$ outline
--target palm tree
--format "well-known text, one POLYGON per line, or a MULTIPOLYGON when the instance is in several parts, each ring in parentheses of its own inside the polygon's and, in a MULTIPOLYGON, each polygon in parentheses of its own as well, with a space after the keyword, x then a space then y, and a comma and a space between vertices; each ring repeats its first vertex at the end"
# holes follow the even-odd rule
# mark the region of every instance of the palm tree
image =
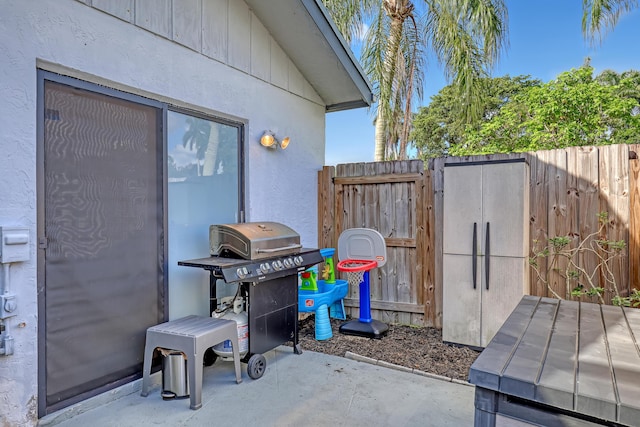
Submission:
POLYGON ((187 130, 183 136, 183 146, 191 150, 196 149, 197 171, 198 176, 201 176, 200 165, 200 161, 204 158, 204 154, 207 148, 210 129, 210 127, 207 121, 194 117, 186 117, 187 130))
POLYGON ((582 32, 591 43, 600 42, 606 33, 615 27, 620 17, 626 13, 630 12, 639 7, 638 0, 583 0, 582 32))
POLYGON ((188 127, 183 137, 183 146, 191 150, 196 149, 197 168, 198 176, 210 176, 214 174, 217 161, 217 153, 220 141, 218 126, 207 120, 195 117, 188 117, 186 120, 188 127), (200 167, 200 161, 204 159, 201 171, 200 167))
POLYGON ((212 122, 208 122, 210 127, 210 131, 206 150, 204 154, 203 168, 202 173, 203 176, 213 176, 216 172, 218 152, 220 144, 220 126, 212 122))
POLYGON ((506 39, 507 13, 503 0, 424 0, 417 2, 406 0, 322 0, 347 41, 354 39, 362 29, 362 23, 367 21, 371 23, 366 33, 362 56, 363 65, 373 85, 378 101, 376 106, 375 161, 393 158, 406 158, 412 114, 412 105, 414 97, 421 99, 427 51, 433 52, 458 91, 460 100, 460 113, 469 118, 475 117, 481 113, 482 82, 488 70, 496 61, 506 39))

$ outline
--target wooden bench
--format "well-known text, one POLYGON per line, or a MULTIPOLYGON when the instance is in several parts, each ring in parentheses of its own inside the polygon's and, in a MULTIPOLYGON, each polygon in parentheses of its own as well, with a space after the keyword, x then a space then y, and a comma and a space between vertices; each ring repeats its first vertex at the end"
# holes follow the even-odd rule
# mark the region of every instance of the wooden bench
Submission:
POLYGON ((529 296, 524 296, 493 339, 470 368, 469 381, 476 385, 475 412, 475 426, 509 425, 518 422, 522 425, 597 425, 617 423, 621 425, 637 426, 640 421, 640 309, 610 306, 529 296))
POLYGON ((240 360, 238 346, 237 323, 231 320, 192 315, 157 325, 147 329, 144 356, 142 389, 141 394, 144 398, 148 395, 150 384, 150 371, 154 350, 159 347, 183 352, 187 357, 187 368, 190 387, 190 408, 195 410, 202 407, 201 399, 204 352, 210 347, 227 340, 231 339, 236 378, 236 383, 241 383, 240 360))

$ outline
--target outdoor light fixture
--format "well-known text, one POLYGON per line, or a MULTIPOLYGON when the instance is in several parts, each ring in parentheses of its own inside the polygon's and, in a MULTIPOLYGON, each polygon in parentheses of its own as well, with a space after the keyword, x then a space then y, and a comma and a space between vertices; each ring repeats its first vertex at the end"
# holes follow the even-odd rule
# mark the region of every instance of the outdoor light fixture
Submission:
POLYGON ((276 142, 275 135, 270 131, 265 131, 260 140, 261 145, 265 147, 271 148, 275 148, 274 145, 276 142))
POLYGON ((282 150, 286 149, 290 142, 290 137, 285 137, 282 141, 278 141, 275 135, 272 131, 265 131, 260 139, 261 145, 268 148, 275 149, 279 146, 282 150))

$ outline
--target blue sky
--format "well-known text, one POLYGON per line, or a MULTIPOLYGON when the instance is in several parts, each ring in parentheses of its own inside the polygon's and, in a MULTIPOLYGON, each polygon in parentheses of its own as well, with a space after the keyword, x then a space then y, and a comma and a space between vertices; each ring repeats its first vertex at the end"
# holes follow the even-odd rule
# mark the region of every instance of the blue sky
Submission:
MULTIPOLYGON (((615 29, 607 34, 601 44, 592 47, 584 40, 581 30, 582 0, 506 0, 509 17, 509 47, 502 53, 498 66, 492 71, 492 76, 512 75, 528 75, 546 82, 555 78, 559 73, 581 66, 586 57, 590 57, 596 74, 606 69, 611 69, 620 72, 632 69, 640 70, 640 9, 622 17, 615 29)), ((374 143, 373 110, 365 108, 326 114, 326 142, 325 165, 344 163, 373 161, 374 143)), ((433 59, 428 62, 423 99, 419 105, 428 105, 429 98, 447 84, 440 67, 433 59)))

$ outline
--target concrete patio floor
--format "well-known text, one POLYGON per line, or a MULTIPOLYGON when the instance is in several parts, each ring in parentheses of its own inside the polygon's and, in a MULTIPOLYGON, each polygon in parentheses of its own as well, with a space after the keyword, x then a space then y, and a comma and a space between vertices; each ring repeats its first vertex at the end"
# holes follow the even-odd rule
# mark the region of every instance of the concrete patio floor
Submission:
POLYGON ((346 358, 306 351, 299 355, 294 354, 291 347, 281 346, 264 354, 267 361, 267 368, 262 378, 253 380, 247 376, 246 364, 242 364, 242 384, 236 384, 232 362, 218 360, 212 367, 205 367, 202 394, 202 409, 189 410, 189 398, 163 401, 160 394, 160 372, 154 375, 154 386, 148 397, 140 397, 141 380, 47 416, 40 420, 39 426, 83 427, 88 426, 256 426, 472 426, 474 413, 474 390, 472 386, 346 358))

